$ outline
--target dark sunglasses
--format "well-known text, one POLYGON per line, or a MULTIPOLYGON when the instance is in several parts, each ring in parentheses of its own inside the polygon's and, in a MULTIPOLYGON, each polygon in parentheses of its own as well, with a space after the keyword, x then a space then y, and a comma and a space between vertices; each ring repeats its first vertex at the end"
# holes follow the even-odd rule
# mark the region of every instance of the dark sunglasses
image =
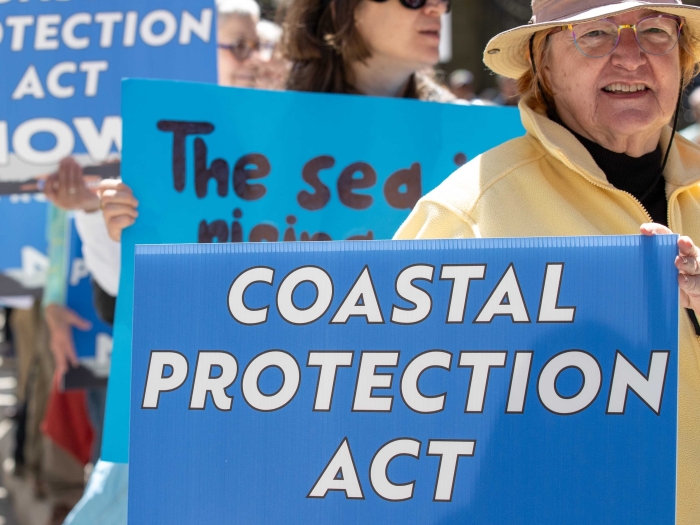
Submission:
MULTIPOLYGON (((427 2, 427 0, 400 0, 400 2, 404 7, 415 10, 423 8, 427 2)), ((446 3, 448 13, 451 9, 452 0, 441 0, 442 3, 446 3)), ((384 2, 388 0, 372 0, 378 2, 384 2)))
MULTIPOLYGON (((428 0, 399 0, 401 4, 405 7, 409 9, 415 10, 423 8, 426 4, 428 0)), ((447 4, 447 12, 451 11, 452 0, 440 0, 447 4)), ((326 5, 330 4, 331 0, 323 0, 323 4, 326 5)), ((384 2, 388 0, 371 0, 377 2, 384 2)))

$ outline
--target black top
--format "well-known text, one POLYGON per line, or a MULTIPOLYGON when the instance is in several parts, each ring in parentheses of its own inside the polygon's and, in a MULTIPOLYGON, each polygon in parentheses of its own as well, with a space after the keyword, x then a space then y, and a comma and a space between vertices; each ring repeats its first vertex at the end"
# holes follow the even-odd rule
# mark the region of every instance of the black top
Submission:
POLYGON ((91 282, 93 290, 93 303, 99 319, 113 327, 116 305, 116 298, 110 295, 100 287, 94 279, 91 279, 91 282))
POLYGON ((623 154, 610 151, 598 144, 572 132, 576 137, 589 152, 598 166, 605 174, 609 182, 618 189, 625 191, 633 195, 644 207, 655 223, 667 225, 668 205, 665 192, 665 181, 663 176, 659 177, 659 173, 663 159, 661 148, 637 158, 623 154))

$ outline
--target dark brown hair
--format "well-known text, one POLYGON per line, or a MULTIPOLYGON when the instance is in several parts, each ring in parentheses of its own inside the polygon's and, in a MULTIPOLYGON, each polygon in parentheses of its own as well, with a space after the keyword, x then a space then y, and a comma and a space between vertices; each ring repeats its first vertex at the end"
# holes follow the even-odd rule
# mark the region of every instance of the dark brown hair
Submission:
MULTIPOLYGON (((284 23, 283 49, 286 56, 293 64, 286 86, 288 90, 335 93, 359 93, 353 85, 348 63, 370 59, 371 54, 355 24, 355 9, 364 0, 346 0, 335 2, 324 0, 293 0, 287 9, 284 23)), ((424 100, 447 101, 454 99, 447 90, 441 87, 433 80, 429 72, 416 72, 411 79, 405 97, 424 100)))

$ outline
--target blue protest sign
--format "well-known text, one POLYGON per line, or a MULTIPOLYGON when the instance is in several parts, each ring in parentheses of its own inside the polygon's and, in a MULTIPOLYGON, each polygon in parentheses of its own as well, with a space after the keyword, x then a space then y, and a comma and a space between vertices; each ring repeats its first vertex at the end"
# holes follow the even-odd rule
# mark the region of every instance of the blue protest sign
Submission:
POLYGON ((677 236, 647 237, 607 237, 237 245, 136 246, 132 410, 129 493, 129 524, 244 523, 258 525, 327 524, 570 524, 675 524, 678 308, 677 272, 673 265, 677 236))
POLYGON ((20 195, 0 196, 0 224, 5 225, 0 234, 0 242, 3 248, 0 252, 0 296, 17 296, 30 295, 36 298, 40 297, 48 267, 46 230, 47 226, 47 207, 44 195, 20 195))
MULTIPOLYGON (((19 226, 2 232, 2 248, 11 260, 0 259, 0 270, 21 267, 20 252, 26 246, 45 254, 44 234, 32 225, 45 219, 45 205, 34 197, 19 199, 15 195, 38 190, 37 177, 51 173, 62 158, 74 154, 82 164, 97 165, 121 151, 120 82, 123 77, 143 77, 214 82, 216 78, 214 0, 132 0, 95 2, 88 0, 34 1, 8 0, 0 5, 0 60, 4 66, 0 79, 0 216, 19 226)), ((30 277, 11 272, 7 275, 28 289, 35 287, 30 277)), ((13 292, 0 288, 0 295, 13 292)))
POLYGON ((70 378, 72 370, 67 373, 64 382, 65 386, 71 388, 87 387, 79 379, 86 376, 91 380, 90 384, 100 383, 99 378, 106 384, 106 378, 109 372, 112 347, 112 328, 100 319, 96 312, 93 300, 93 291, 90 279, 90 273, 84 261, 82 251, 82 243, 75 225, 74 219, 69 216, 67 232, 68 236, 67 250, 68 256, 66 302, 66 306, 91 323, 92 329, 84 331, 73 328, 73 335, 76 353, 80 361, 81 366, 87 369, 81 372, 79 377, 70 378))
POLYGON ((138 243, 156 243, 379 239, 391 238, 420 196, 432 189, 465 161, 523 132, 518 113, 514 108, 473 107, 367 97, 285 92, 270 92, 192 84, 133 80, 123 83, 125 146, 122 175, 140 202, 138 222, 123 234, 121 279, 115 326, 115 342, 107 407, 103 459, 125 463, 128 452, 132 303, 133 291, 133 246, 138 243))

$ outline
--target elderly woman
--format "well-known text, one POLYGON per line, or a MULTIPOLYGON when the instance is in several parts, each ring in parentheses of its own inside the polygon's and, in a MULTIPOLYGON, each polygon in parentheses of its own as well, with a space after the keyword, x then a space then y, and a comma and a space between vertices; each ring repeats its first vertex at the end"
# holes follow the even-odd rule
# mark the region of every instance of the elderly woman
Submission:
POLYGON ((700 147, 674 134, 680 93, 696 72, 700 31, 700 9, 682 5, 680 0, 633 1, 625 0, 534 0, 532 23, 498 35, 486 46, 485 62, 494 72, 517 80, 522 99, 519 107, 527 135, 506 143, 469 162, 419 202, 395 237, 401 239, 632 234, 681 233, 677 261, 682 306, 689 309, 681 315, 678 466, 678 524, 700 525, 700 342, 696 315, 700 313, 700 253, 694 244, 700 237, 700 147))

